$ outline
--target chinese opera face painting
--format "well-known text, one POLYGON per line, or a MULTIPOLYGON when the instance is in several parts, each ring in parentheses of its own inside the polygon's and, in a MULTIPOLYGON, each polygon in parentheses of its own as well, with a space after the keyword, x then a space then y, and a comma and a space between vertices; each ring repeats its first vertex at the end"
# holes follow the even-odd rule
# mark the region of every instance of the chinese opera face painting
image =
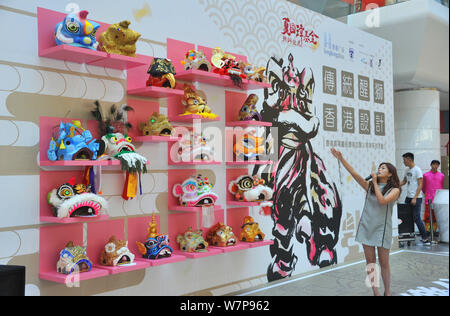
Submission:
POLYGON ((315 82, 312 70, 306 67, 302 69, 294 65, 294 58, 291 53, 286 60, 273 58, 268 61, 266 74, 272 88, 265 89, 263 107, 261 114, 264 121, 272 122, 274 127, 278 128, 278 162, 269 170, 261 170, 259 166, 255 167, 255 173, 259 173, 273 189, 273 204, 271 216, 274 222, 273 230, 274 244, 270 246, 272 260, 268 268, 267 279, 271 281, 291 276, 299 257, 293 251, 295 242, 306 243, 306 256, 311 265, 322 267, 337 263, 336 245, 338 241, 342 208, 342 204, 336 186, 330 179, 322 159, 315 153, 311 141, 319 132, 319 120, 315 115, 312 107, 315 82))

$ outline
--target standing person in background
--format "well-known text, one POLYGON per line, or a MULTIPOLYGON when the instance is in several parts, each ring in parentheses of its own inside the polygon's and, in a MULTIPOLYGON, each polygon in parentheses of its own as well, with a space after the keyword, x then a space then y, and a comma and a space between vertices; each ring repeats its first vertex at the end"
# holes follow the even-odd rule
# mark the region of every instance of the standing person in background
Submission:
MULTIPOLYGON (((443 189, 444 179, 444 174, 438 171, 440 164, 439 160, 432 160, 430 166, 431 166, 431 170, 423 175, 423 185, 422 190, 425 195, 425 210, 424 217, 423 222, 424 220, 426 230, 430 232, 429 211, 429 201, 433 201, 437 189, 443 189)), ((436 230, 436 224, 437 226, 436 219, 433 213, 433 229, 436 230)))
POLYGON ((362 215, 359 223, 355 240, 362 243, 366 260, 366 268, 374 295, 378 296, 380 295, 377 284, 376 254, 375 247, 377 251, 385 291, 384 296, 391 296, 390 289, 390 272, 389 255, 392 242, 392 213, 393 207, 400 195, 400 181, 397 174, 396 168, 390 163, 384 162, 379 165, 377 173, 371 173, 371 179, 364 179, 355 170, 343 157, 341 152, 331 147, 331 152, 343 165, 355 180, 366 192, 366 197, 362 215))
POLYGON ((425 227, 420 215, 421 212, 422 196, 423 175, 421 169, 415 165, 414 160, 414 154, 409 152, 402 155, 404 164, 407 167, 403 181, 401 182, 401 186, 407 184, 406 195, 405 203, 410 206, 414 221, 417 226, 422 237, 421 242, 425 244, 430 244, 425 228, 425 227))

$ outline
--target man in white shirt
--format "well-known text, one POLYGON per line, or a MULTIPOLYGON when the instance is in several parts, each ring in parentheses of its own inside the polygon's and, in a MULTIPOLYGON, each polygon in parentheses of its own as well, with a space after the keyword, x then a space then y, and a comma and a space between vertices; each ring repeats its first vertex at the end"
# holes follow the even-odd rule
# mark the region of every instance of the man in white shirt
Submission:
POLYGON ((403 181, 401 182, 401 186, 407 184, 406 192, 406 196, 405 203, 410 205, 412 212, 414 221, 417 226, 422 237, 421 241, 425 244, 430 244, 425 227, 420 215, 421 211, 422 197, 423 197, 422 193, 423 175, 421 169, 415 165, 414 160, 414 154, 409 152, 402 155, 404 164, 407 167, 403 181))

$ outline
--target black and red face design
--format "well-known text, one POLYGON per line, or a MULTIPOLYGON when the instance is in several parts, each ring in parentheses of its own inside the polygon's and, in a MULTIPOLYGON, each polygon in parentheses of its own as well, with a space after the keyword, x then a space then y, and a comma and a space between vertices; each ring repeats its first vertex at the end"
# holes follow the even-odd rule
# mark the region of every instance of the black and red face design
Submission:
POLYGON ((82 184, 75 184, 73 178, 67 183, 63 184, 57 188, 50 191, 47 195, 47 202, 51 207, 54 215, 60 218, 69 217, 92 217, 100 215, 107 206, 106 200, 100 196, 91 192, 90 186, 86 186, 82 184))
POLYGON ((312 108, 312 99, 315 87, 315 83, 313 73, 310 68, 305 68, 301 71, 293 65, 293 57, 290 53, 287 64, 283 64, 283 60, 277 60, 273 58, 269 61, 267 71, 268 81, 271 85, 271 88, 265 90, 265 99, 266 107, 269 106, 274 110, 279 112, 283 111, 294 110, 308 118, 313 117, 312 108))
POLYGON ((263 166, 255 166, 254 174, 259 174, 266 180, 266 184, 273 188, 273 204, 272 211, 274 244, 270 248, 272 259, 267 276, 270 281, 291 276, 299 257, 294 251, 294 242, 306 243, 307 252, 306 257, 310 264, 322 267, 337 263, 336 245, 339 239, 339 230, 342 211, 342 204, 336 186, 329 178, 323 161, 314 151, 311 141, 318 133, 320 123, 314 112, 313 99, 315 84, 313 72, 310 67, 300 68, 294 67, 294 57, 290 53, 287 60, 272 58, 267 62, 266 75, 271 86, 264 91, 263 107, 261 114, 264 121, 272 122, 278 131, 278 162, 274 164, 275 169, 260 172, 263 166))

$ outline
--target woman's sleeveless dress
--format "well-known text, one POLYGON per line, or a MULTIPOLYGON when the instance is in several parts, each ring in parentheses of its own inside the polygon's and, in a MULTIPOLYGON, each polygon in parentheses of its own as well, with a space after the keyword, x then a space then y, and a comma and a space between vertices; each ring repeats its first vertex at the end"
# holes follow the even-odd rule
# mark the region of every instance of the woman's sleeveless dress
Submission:
MULTIPOLYGON (((390 250, 392 243, 392 212, 395 201, 385 205, 380 205, 377 200, 376 195, 368 192, 366 198, 361 218, 359 224, 355 240, 367 246, 382 247, 390 250)), ((380 191, 382 192, 384 187, 387 184, 379 184, 380 191)), ((385 195, 386 195, 391 191, 389 190, 385 195)))

